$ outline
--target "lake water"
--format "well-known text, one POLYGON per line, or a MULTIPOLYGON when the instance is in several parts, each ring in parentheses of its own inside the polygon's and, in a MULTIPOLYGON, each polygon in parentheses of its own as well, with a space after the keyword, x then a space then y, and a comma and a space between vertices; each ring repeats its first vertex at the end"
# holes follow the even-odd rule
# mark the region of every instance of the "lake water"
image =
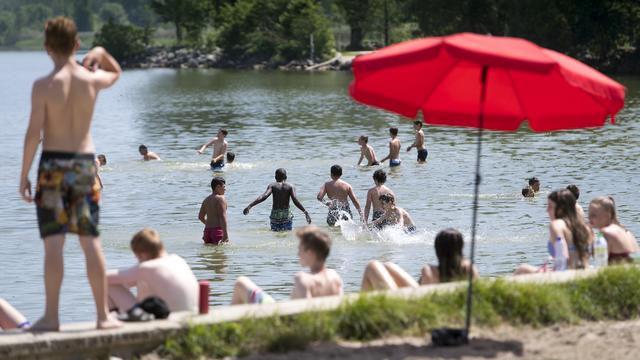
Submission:
MULTIPOLYGON (((109 268, 130 266, 136 261, 129 249, 129 238, 144 225, 158 229, 169 251, 185 257, 199 279, 211 280, 211 305, 229 304, 234 280, 240 275, 247 275, 279 300, 288 298, 294 273, 301 270, 296 258, 297 242, 292 233, 276 234, 267 229, 271 200, 255 207, 248 217, 241 210, 266 189, 276 168, 284 167, 315 224, 325 228, 326 209, 315 198, 322 183, 329 179, 330 165, 343 165, 343 179, 351 183, 364 207, 366 190, 372 186, 372 169, 355 167, 360 152, 355 138, 366 133, 380 158, 387 154, 388 126, 398 126, 404 148, 412 141, 411 121, 354 103, 346 92, 352 76, 347 72, 309 73, 161 69, 126 71, 116 86, 100 94, 92 130, 98 153, 107 155, 108 165, 101 173, 105 185, 101 216, 103 244, 109 268), (230 150, 237 153, 237 165, 226 172, 230 244, 218 247, 202 245, 202 227, 197 218, 200 203, 210 192, 209 155, 196 155, 197 147, 211 138, 221 126, 228 129, 230 150), (162 162, 143 162, 136 150, 142 142, 162 157, 162 162)), ((575 182, 580 188, 583 207, 596 195, 612 194, 616 199, 620 221, 638 235, 640 231, 640 168, 640 78, 619 78, 628 89, 626 107, 617 118, 617 123, 600 129, 537 134, 525 129, 513 133, 489 132, 485 136, 476 262, 482 275, 496 276, 510 273, 520 262, 541 263, 545 257, 547 232, 546 193, 575 182), (526 200, 519 195, 527 177, 536 175, 542 180, 542 195, 526 200)), ((329 228, 335 242, 327 263, 343 276, 346 292, 358 291, 365 263, 374 258, 396 262, 416 277, 422 264, 435 262, 433 239, 438 230, 447 227, 459 228, 469 240, 476 136, 475 130, 425 126, 429 156, 427 165, 416 165, 414 152, 402 155, 403 166, 390 171, 387 184, 396 192, 398 204, 409 211, 420 230, 418 236, 344 236, 339 228, 329 228)), ((29 115, 31 83, 52 68, 45 53, 4 53, 0 54, 0 147, 5 155, 0 163, 0 293, 33 320, 42 314, 44 299, 43 272, 43 247, 38 235, 34 205, 23 202, 17 194, 23 139, 29 115)), ((84 259, 75 235, 68 238, 65 250, 65 274, 61 299, 61 321, 93 320, 94 306, 84 269, 84 259)), ((302 225, 304 217, 296 208, 294 225, 302 225)))

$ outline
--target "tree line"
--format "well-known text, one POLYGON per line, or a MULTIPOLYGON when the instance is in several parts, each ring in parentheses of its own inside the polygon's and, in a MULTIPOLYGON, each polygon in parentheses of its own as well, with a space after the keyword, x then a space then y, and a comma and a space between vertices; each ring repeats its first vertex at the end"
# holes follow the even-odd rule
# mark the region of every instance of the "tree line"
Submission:
POLYGON ((41 31, 43 21, 51 16, 66 15, 75 19, 80 31, 97 31, 96 41, 118 40, 118 36, 127 35, 126 40, 138 45, 122 53, 130 56, 150 42, 152 30, 163 24, 170 24, 175 31, 175 43, 183 46, 221 48, 225 56, 238 61, 251 62, 285 61, 307 59, 313 56, 318 60, 330 57, 335 50, 362 50, 375 48, 416 37, 444 35, 464 31, 505 36, 523 37, 543 46, 565 53, 607 71, 630 69, 640 72, 640 1, 635 0, 309 0, 52 0, 3 0, 0 4, 0 45, 9 46, 31 31, 41 31))

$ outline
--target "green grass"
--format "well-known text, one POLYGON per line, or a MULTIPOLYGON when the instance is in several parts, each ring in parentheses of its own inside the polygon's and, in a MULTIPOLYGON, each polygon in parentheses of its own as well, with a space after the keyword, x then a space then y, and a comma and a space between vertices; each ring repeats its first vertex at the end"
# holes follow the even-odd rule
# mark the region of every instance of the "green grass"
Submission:
MULTIPOLYGON (((404 336, 409 335, 420 336, 437 327, 446 326, 462 327, 464 319, 466 287, 450 293, 432 294, 421 298, 403 299, 381 296, 361 296, 358 300, 343 304, 339 309, 325 312, 311 312, 293 316, 246 319, 236 322, 193 326, 186 334, 169 338, 166 342, 163 352, 174 358, 187 359, 206 357, 243 356, 251 353, 280 352, 297 349, 304 349, 309 343, 339 339, 352 340, 370 340, 392 335, 404 336)), ((477 282, 474 294, 473 325, 492 326, 504 323, 516 325, 544 326, 559 323, 574 323, 584 320, 623 320, 638 317, 640 313, 640 267, 611 267, 593 277, 560 284, 509 283, 502 280, 477 282)))

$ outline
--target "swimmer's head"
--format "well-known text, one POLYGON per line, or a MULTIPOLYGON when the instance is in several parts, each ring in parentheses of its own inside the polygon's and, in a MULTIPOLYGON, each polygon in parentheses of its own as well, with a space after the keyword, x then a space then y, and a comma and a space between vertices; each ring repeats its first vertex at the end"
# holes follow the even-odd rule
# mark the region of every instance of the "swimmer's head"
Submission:
POLYGON ((280 168, 275 171, 275 178, 277 182, 279 182, 286 181, 287 177, 287 173, 285 169, 284 168, 280 168))
POLYGON ((331 239, 328 233, 315 226, 305 226, 296 230, 296 234, 300 241, 299 246, 298 254, 302 265, 307 266, 313 265, 314 259, 310 259, 310 255, 314 257, 316 261, 323 263, 325 262, 329 254, 332 243, 331 239))
POLYGON ((164 246, 157 231, 151 228, 144 228, 135 234, 131 240, 130 245, 132 250, 140 262, 153 259, 158 258, 164 250, 164 246))
POLYGON ((236 156, 235 153, 231 152, 227 152, 226 157, 227 163, 233 163, 233 160, 234 162, 236 156))
POLYGON ((368 137, 363 135, 361 136, 360 136, 358 140, 358 144, 362 146, 367 144, 368 142, 368 137))
POLYGON ((146 155, 148 153, 148 149, 146 145, 142 144, 139 147, 139 153, 142 155, 146 155))
POLYGON ((228 135, 228 131, 226 129, 222 128, 219 131, 218 136, 221 135, 224 137, 226 137, 228 135))
POLYGON ((107 160, 105 155, 103 154, 99 154, 97 157, 98 160, 100 164, 100 166, 105 166, 107 164, 107 160))
POLYGON ((79 41, 77 33, 77 28, 75 22, 69 18, 60 16, 46 21, 44 26, 45 30, 45 49, 51 54, 55 54, 63 56, 71 56, 79 47, 79 41))
POLYGON ((540 189, 540 182, 538 178, 536 177, 531 177, 533 178, 529 178, 528 181, 529 186, 534 190, 532 191, 538 192, 540 189))
POLYGON ((394 127, 390 127, 392 128, 389 128, 389 132, 392 137, 393 137, 397 136, 398 132, 398 128, 394 127))
POLYGON ((573 194, 576 200, 579 199, 580 193, 580 191, 578 187, 574 184, 571 184, 566 187, 567 191, 568 190, 573 194))
POLYGON ((522 190, 522 196, 525 197, 533 197, 535 196, 535 192, 529 187, 524 187, 522 190))
POLYGON ((416 120, 415 122, 414 120, 413 127, 416 131, 417 130, 421 129, 423 126, 423 125, 422 121, 418 120, 416 120))
POLYGON ((387 176, 385 171, 381 169, 377 169, 373 174, 373 178, 375 183, 381 185, 385 183, 387 179, 387 176))
POLYGON ((333 179, 337 179, 341 177, 342 175, 342 169, 340 165, 333 165, 330 170, 331 176, 333 179))
POLYGON ((220 177, 214 177, 211 182, 211 186, 212 192, 218 195, 223 195, 225 192, 226 188, 225 186, 226 182, 224 178, 220 177))

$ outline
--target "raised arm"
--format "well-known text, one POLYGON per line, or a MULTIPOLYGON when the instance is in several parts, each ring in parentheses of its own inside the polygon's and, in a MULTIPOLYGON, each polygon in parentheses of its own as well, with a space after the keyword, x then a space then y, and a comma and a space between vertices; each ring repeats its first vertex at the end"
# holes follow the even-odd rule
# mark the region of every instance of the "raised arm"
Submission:
POLYGON ((31 184, 28 177, 31 166, 40 141, 42 130, 44 126, 45 116, 45 103, 43 85, 37 80, 32 88, 31 107, 31 113, 29 123, 24 141, 24 145, 22 165, 20 180, 19 191, 23 199, 27 202, 32 202, 33 200, 31 189, 31 184))
POLYGON ((197 151, 200 154, 202 154, 206 148, 212 145, 216 139, 217 138, 213 138, 213 139, 206 143, 201 146, 197 151))
POLYGON ((291 184, 291 198, 295 206, 302 211, 305 215, 306 219, 309 224, 311 223, 311 219, 308 213, 298 199, 296 195, 295 187, 291 184))
POLYGON ((247 215, 252 207, 266 200, 272 193, 272 188, 271 184, 269 184, 265 192, 257 198, 249 205, 243 210, 243 215, 247 215))
POLYGON ((113 85, 119 78, 122 72, 121 68, 116 60, 102 47, 97 46, 88 52, 83 60, 82 65, 94 73, 93 81, 98 89, 104 89, 113 85))

